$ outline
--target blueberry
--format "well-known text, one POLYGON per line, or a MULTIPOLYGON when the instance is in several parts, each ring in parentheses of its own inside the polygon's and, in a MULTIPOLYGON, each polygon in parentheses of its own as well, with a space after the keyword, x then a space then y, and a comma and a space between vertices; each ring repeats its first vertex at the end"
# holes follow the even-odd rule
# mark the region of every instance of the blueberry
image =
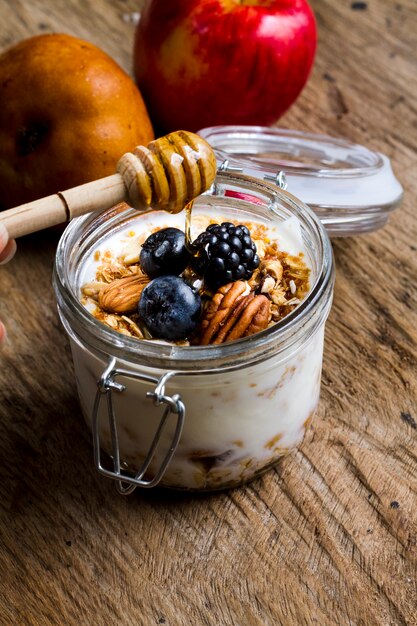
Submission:
POLYGON ((173 340, 184 339, 194 331, 199 321, 201 309, 201 300, 199 295, 179 277, 170 275, 156 277, 143 290, 138 307, 140 317, 154 337, 173 340))
POLYGON ((176 228, 169 227, 158 231, 149 236, 142 246, 140 257, 140 264, 143 271, 152 278, 163 275, 179 275, 186 267, 190 262, 191 256, 185 245, 185 233, 176 228))

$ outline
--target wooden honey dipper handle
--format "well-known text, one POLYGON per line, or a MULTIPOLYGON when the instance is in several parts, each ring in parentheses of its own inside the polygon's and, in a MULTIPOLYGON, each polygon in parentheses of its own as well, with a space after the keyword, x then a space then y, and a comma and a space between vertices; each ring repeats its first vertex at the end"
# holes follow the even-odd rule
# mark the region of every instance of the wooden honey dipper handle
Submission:
POLYGON ((151 142, 148 147, 138 146, 133 151, 122 156, 117 166, 116 174, 4 211, 0 215, 0 223, 4 224, 11 238, 15 238, 66 222, 73 218, 93 211, 104 210, 124 201, 128 203, 139 211, 144 211, 150 207, 176 213, 182 210, 186 204, 208 189, 214 181, 217 166, 214 152, 207 142, 196 134, 185 131, 177 131, 151 142))

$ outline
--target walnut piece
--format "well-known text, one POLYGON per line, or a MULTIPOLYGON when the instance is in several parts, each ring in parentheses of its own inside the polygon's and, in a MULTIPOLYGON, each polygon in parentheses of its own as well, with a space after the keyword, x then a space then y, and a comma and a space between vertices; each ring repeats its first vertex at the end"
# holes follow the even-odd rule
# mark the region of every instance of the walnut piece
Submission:
POLYGON ((98 297, 99 304, 102 309, 110 313, 123 314, 135 311, 138 305, 141 294, 144 288, 150 279, 144 275, 133 275, 118 279, 113 281, 100 290, 98 297))
POLYGON ((205 310, 201 324, 201 345, 219 344, 248 336, 267 328, 270 318, 270 300, 264 295, 255 295, 252 291, 246 295, 248 284, 242 280, 222 286, 215 294, 205 310))

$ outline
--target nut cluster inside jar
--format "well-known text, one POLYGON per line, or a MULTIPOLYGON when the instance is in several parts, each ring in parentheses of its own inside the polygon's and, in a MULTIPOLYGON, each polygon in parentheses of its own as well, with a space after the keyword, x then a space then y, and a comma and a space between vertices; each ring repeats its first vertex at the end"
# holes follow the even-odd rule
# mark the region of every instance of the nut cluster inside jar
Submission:
MULTIPOLYGON (((151 277, 144 270, 146 264, 141 262, 141 251, 151 235, 168 227, 164 225, 141 230, 137 232, 133 229, 120 235, 120 245, 95 252, 94 259, 96 264, 94 279, 83 284, 81 290, 81 301, 96 319, 114 330, 126 335, 140 339, 169 341, 179 345, 200 345, 221 344, 254 334, 276 324, 299 304, 310 290, 309 279, 310 271, 303 254, 293 255, 279 248, 278 242, 271 239, 267 226, 254 222, 229 220, 230 232, 248 229, 256 257, 256 267, 239 279, 219 285, 208 279, 201 271, 201 250, 194 250, 187 265, 178 277, 151 277), (147 322, 143 302, 159 282, 164 283, 165 295, 177 288, 178 280, 194 293, 200 304, 198 311, 193 313, 196 320, 193 329, 185 336, 171 338, 176 334, 147 322)), ((193 218, 193 229, 200 233, 213 232, 213 225, 221 223, 217 218, 199 215, 193 218)), ((168 302, 167 307, 171 314, 172 305, 168 302)), ((158 308, 164 308, 163 299, 158 308)), ((170 323, 175 325, 175 315, 170 323)))

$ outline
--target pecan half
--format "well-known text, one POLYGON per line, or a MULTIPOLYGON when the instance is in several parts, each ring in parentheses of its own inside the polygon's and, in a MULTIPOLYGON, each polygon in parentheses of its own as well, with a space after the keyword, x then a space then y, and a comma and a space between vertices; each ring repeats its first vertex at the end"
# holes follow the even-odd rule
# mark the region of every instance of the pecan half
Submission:
POLYGON ((270 319, 270 302, 268 298, 262 295, 256 295, 252 292, 246 295, 247 285, 244 281, 236 281, 220 288, 209 303, 202 320, 200 345, 219 344, 248 336, 266 328, 270 319))
POLYGON ((132 312, 137 308, 141 294, 144 288, 149 281, 149 277, 144 275, 134 275, 114 280, 100 291, 98 295, 98 301, 101 308, 107 312, 121 314, 132 312))

